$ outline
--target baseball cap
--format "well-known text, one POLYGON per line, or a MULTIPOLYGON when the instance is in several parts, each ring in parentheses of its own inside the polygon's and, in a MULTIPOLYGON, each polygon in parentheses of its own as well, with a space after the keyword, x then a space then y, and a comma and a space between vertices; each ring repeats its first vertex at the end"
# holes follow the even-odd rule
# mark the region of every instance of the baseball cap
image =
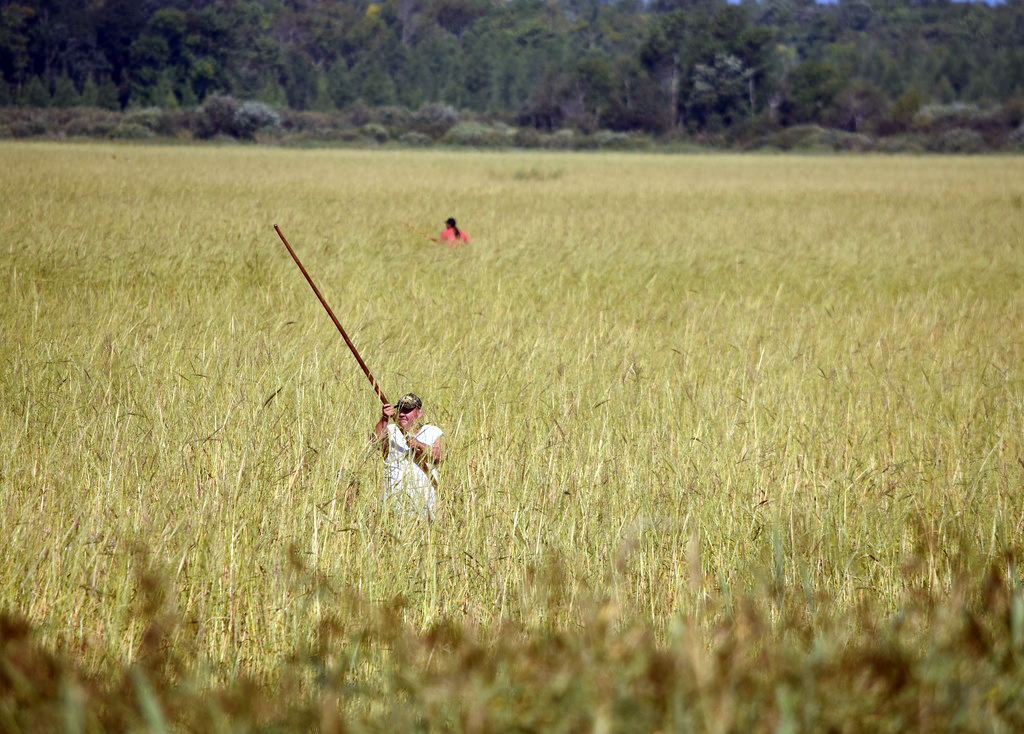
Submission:
POLYGON ((422 407, 422 401, 418 396, 412 393, 407 393, 401 397, 394 407, 398 413, 408 412, 422 407))

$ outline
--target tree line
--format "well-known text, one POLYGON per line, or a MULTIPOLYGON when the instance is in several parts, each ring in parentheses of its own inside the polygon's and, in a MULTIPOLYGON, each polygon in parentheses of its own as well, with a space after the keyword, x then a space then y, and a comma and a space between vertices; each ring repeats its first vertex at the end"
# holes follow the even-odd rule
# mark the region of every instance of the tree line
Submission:
MULTIPOLYGON (((828 5, 806 0, 572 0, 91 0, 70 4, 59 0, 0 2, 0 106, 9 108, 196 109, 216 98, 259 103, 269 110, 328 112, 360 108, 451 109, 543 132, 639 131, 665 137, 750 136, 794 126, 815 125, 856 133, 888 135, 911 131, 928 109, 959 110, 958 124, 980 135, 1019 136, 1024 110, 1024 0, 993 4, 944 0, 842 0, 828 5)), ((250 106, 256 120, 267 112, 250 106)))

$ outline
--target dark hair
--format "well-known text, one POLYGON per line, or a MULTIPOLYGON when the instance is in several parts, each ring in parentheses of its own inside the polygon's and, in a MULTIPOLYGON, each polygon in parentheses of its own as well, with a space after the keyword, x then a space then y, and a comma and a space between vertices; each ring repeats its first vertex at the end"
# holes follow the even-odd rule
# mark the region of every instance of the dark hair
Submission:
POLYGON ((455 233, 456 239, 461 239, 461 232, 456 226, 456 220, 453 218, 448 218, 445 224, 453 229, 455 233))

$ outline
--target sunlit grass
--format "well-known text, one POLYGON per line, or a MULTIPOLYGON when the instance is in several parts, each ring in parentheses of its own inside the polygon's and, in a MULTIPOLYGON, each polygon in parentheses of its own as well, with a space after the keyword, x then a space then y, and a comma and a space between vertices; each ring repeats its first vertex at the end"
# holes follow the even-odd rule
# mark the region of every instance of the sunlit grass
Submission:
POLYGON ((117 669, 137 658, 148 623, 140 611, 139 574, 156 568, 177 624, 163 643, 209 681, 279 678, 299 651, 315 648, 328 617, 348 632, 370 623, 373 608, 401 597, 398 614, 414 630, 455 618, 488 636, 508 622, 539 630, 580 630, 608 603, 619 626, 638 626, 663 643, 684 623, 706 649, 741 598, 762 598, 770 625, 798 606, 823 635, 833 610, 866 607, 889 616, 917 592, 942 593, 1018 548, 1023 524, 1024 160, 1013 158, 690 156, 280 150, 250 147, 168 147, 0 143, 2 242, 0 476, 2 483, 0 609, 26 616, 50 646, 67 648, 88 669, 117 669), (366 441, 379 407, 370 386, 278 239, 273 224, 287 236, 390 398, 414 389, 449 439, 440 513, 430 526, 397 518, 378 502, 380 467, 366 441), (473 237, 473 244, 451 252, 402 224, 438 233, 450 215, 473 237))

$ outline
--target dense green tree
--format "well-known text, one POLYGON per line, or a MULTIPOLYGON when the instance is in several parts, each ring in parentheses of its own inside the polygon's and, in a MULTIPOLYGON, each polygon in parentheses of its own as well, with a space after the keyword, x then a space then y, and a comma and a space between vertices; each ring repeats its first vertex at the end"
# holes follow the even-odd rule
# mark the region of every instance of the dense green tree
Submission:
POLYGON ((151 101, 151 106, 167 109, 177 109, 180 105, 176 88, 177 87, 174 73, 169 69, 165 69, 160 73, 155 86, 150 90, 148 95, 151 101))
POLYGON ((373 106, 390 105, 395 102, 396 95, 394 83, 387 71, 384 64, 378 59, 374 57, 363 60, 352 69, 353 84, 356 90, 357 96, 367 104, 373 106))
POLYGON ((837 69, 833 66, 815 61, 807 61, 793 69, 788 78, 788 93, 780 107, 780 114, 783 122, 795 124, 823 121, 826 111, 830 109, 836 97, 842 89, 843 80, 837 69))
POLYGON ((598 126, 609 106, 611 93, 614 85, 612 60, 603 52, 592 52, 579 59, 575 65, 572 85, 579 97, 582 108, 589 119, 588 124, 598 126))
POLYGON ((145 28, 130 48, 131 62, 130 77, 134 102, 164 107, 171 102, 169 94, 183 102, 189 99, 202 100, 211 93, 229 91, 232 87, 229 71, 232 56, 224 50, 233 46, 234 37, 223 18, 214 7, 186 11, 176 8, 159 9, 151 16, 145 28))
POLYGON ((214 58, 202 57, 194 60, 190 65, 188 71, 188 86, 200 101, 204 100, 210 94, 229 88, 224 70, 214 58))
MULTIPOLYGON (((284 52, 282 46, 272 34, 273 16, 262 2, 234 2, 223 10, 227 22, 234 29, 236 48, 233 54, 233 86, 237 95, 246 98, 262 98, 263 93, 268 87, 279 83, 284 65, 284 52)), ((280 104, 285 104, 285 98, 282 93, 280 104)))
POLYGON ((534 86, 526 109, 520 117, 521 122, 552 132, 562 127, 567 117, 566 109, 570 93, 570 78, 560 69, 553 66, 546 70, 539 83, 534 86))
POLYGON ((80 101, 80 96, 71 79, 65 71, 55 79, 51 103, 52 106, 58 108, 68 108, 77 106, 80 101))
MULTIPOLYGON (((131 46, 141 34, 148 20, 150 11, 146 3, 141 3, 134 0, 101 0, 94 16, 94 24, 98 48, 105 58, 109 68, 109 75, 116 85, 126 78, 131 64, 131 46)), ((119 89, 119 103, 121 94, 119 89)))
POLYGON ((0 0, 0 104, 195 107, 214 94, 302 110, 349 108, 361 99, 365 105, 401 105, 410 110, 445 105, 553 129, 567 124, 587 131, 599 127, 681 133, 738 127, 769 116, 780 124, 822 123, 859 131, 907 129, 907 110, 933 102, 962 102, 994 107, 1024 93, 1024 2, 1013 0, 992 4, 946 0, 739 0, 502 0, 234 0, 218 3, 202 0, 0 0))
POLYGON ((869 82, 858 81, 841 91, 836 95, 831 108, 826 115, 825 120, 830 126, 854 132, 873 132, 881 121, 887 107, 887 98, 881 90, 869 82))
POLYGON ((464 44, 462 53, 458 54, 460 63, 459 78, 465 93, 463 106, 476 111, 485 111, 492 106, 491 87, 495 66, 501 62, 487 41, 486 35, 476 34, 464 44))
POLYGON ((98 86, 94 78, 91 74, 85 81, 80 97, 79 103, 82 107, 93 108, 98 107, 98 86))
POLYGON ((684 70, 683 91, 691 127, 710 127, 719 129, 756 114, 767 105, 768 97, 775 87, 771 80, 778 66, 777 54, 773 46, 773 33, 767 29, 755 27, 750 22, 750 14, 747 8, 735 5, 718 7, 711 16, 700 16, 699 37, 691 41, 691 51, 684 70))
POLYGON ((396 73, 396 82, 400 84, 403 90, 399 99, 410 107, 419 106, 411 104, 412 100, 421 95, 425 101, 445 101, 443 91, 446 87, 456 87, 460 85, 463 66, 463 56, 462 45, 451 36, 436 34, 425 39, 403 55, 405 63, 396 73), (416 87, 416 92, 412 95, 408 87, 416 87))
POLYGON ((430 9, 430 13, 439 27, 461 39, 465 33, 479 17, 485 14, 487 6, 475 0, 434 0, 430 9))
MULTIPOLYGON (((168 39, 157 33, 147 32, 134 41, 129 50, 131 59, 130 76, 133 99, 144 105, 157 104, 155 99, 157 82, 170 66, 172 58, 172 50, 168 39)), ((184 25, 184 13, 181 18, 184 25)))
POLYGON ((26 71, 30 68, 32 60, 29 53, 30 40, 29 31, 29 23, 35 14, 30 6, 11 3, 0 6, 0 72, 3 78, 15 83, 24 81, 26 71))
POLYGON ((256 96, 256 99, 260 102, 275 107, 287 107, 287 96, 285 88, 275 80, 269 80, 256 96))
POLYGON ((532 82, 527 59, 521 52, 523 48, 518 41, 514 32, 503 30, 494 30, 481 39, 481 43, 478 53, 491 53, 490 77, 487 89, 489 94, 488 109, 519 111, 525 107, 528 99, 532 82))
POLYGON ((342 109, 355 100, 357 95, 354 90, 347 64, 343 58, 338 58, 330 67, 326 75, 326 93, 334 108, 342 109))
POLYGON ((677 9, 656 17, 652 24, 639 52, 640 61, 648 72, 659 84, 666 107, 664 116, 671 127, 679 127, 683 122, 679 101, 681 75, 683 71, 684 54, 687 50, 687 42, 692 35, 690 31, 690 19, 685 11, 677 9))
POLYGON ((99 83, 97 89, 97 99, 96 106, 101 109, 112 110, 116 110, 120 108, 120 93, 117 86, 110 77, 104 76, 99 83))
POLYGON ((32 76, 23 87, 20 99, 22 106, 27 107, 44 108, 50 105, 51 96, 43 82, 38 76, 32 76))
POLYGON ((889 108, 887 117, 882 122, 882 132, 889 134, 904 133, 910 130, 914 117, 920 109, 924 102, 924 97, 916 89, 911 89, 896 98, 889 108))
POLYGON ((702 128, 714 132, 719 131, 753 112, 748 93, 753 70, 746 67, 740 58, 731 54, 717 54, 710 64, 699 63, 694 66, 692 74, 692 90, 687 101, 691 119, 702 128))
POLYGON ((668 117, 663 94, 657 82, 637 60, 622 57, 616 63, 613 75, 613 88, 608 110, 604 116, 604 123, 612 130, 631 130, 638 129, 651 132, 662 132, 671 126, 671 119, 668 117))
POLYGON ((309 58, 298 47, 292 47, 287 53, 283 76, 283 81, 286 92, 288 106, 293 109, 300 110, 310 109, 315 101, 317 90, 316 86, 317 74, 316 70, 309 58))

